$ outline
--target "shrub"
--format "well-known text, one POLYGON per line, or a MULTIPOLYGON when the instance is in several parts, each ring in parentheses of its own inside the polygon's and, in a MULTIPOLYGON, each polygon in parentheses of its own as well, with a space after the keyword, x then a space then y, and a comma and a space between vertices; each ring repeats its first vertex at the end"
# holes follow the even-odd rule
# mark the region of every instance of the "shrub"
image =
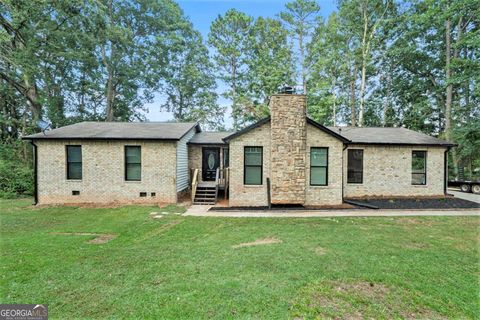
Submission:
POLYGON ((34 190, 33 171, 31 163, 31 156, 27 155, 22 156, 21 150, 25 147, 21 141, 13 145, 9 144, 0 144, 0 198, 10 198, 22 195, 32 195, 34 190))

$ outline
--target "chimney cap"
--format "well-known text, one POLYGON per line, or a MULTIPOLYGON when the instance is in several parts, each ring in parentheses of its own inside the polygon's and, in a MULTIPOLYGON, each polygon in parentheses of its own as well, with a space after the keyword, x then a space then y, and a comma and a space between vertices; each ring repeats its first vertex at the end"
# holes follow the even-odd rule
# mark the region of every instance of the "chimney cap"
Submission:
POLYGON ((284 85, 279 88, 279 93, 282 94, 295 94, 296 92, 296 90, 294 86, 286 85, 284 85))

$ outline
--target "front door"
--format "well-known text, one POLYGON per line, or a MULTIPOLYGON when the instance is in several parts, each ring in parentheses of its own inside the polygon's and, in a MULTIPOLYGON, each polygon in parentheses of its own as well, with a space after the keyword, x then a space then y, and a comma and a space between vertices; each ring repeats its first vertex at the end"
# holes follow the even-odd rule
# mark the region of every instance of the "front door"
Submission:
POLYGON ((202 149, 202 181, 214 181, 215 179, 216 170, 220 165, 220 148, 209 147, 202 149))

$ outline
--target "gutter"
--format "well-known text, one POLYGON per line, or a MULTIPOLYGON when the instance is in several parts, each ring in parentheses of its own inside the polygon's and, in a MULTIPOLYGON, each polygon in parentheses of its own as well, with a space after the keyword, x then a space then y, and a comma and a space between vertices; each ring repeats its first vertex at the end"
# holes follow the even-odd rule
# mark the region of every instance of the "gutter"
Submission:
POLYGON ((345 143, 342 152, 342 204, 344 201, 344 188, 345 184, 344 177, 344 155, 345 151, 348 147, 348 144, 345 143))
POLYGON ((33 148, 33 152, 34 160, 33 158, 34 164, 34 205, 37 205, 38 203, 38 155, 37 146, 32 139, 30 142, 33 148))
POLYGON ((451 148, 452 147, 447 147, 444 153, 444 195, 447 195, 448 179, 448 153, 451 148))

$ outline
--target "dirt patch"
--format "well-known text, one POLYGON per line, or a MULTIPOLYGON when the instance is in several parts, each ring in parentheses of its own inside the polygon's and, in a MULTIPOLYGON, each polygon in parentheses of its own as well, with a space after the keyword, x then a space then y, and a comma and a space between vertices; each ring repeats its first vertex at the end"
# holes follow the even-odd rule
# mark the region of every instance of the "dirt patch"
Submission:
POLYGON ((325 281, 311 283, 302 288, 292 302, 290 309, 291 317, 297 319, 308 319, 312 318, 325 319, 370 319, 385 318, 389 319, 393 318, 416 319, 445 319, 443 316, 424 306, 418 305, 412 300, 412 293, 404 289, 387 286, 381 283, 377 283, 365 281, 325 281))
POLYGON ((315 248, 314 251, 317 255, 325 255, 327 252, 328 251, 324 248, 319 246, 315 248))
POLYGON ((75 232, 71 233, 61 232, 51 232, 50 234, 56 235, 60 235, 81 236, 95 236, 95 238, 88 241, 87 243, 94 244, 103 244, 108 242, 116 238, 118 236, 115 234, 109 234, 89 233, 83 233, 75 232))
POLYGON ((411 242, 413 243, 408 243, 402 246, 407 249, 416 249, 420 250, 421 249, 425 249, 430 248, 430 244, 418 242, 411 242))
POLYGON ((93 244, 101 244, 106 243, 116 238, 117 236, 118 235, 110 234, 103 234, 89 241, 88 242, 88 243, 93 244))
POLYGON ((398 223, 403 224, 408 224, 408 225, 412 224, 416 225, 417 224, 421 224, 423 223, 419 220, 414 218, 399 218, 394 220, 395 221, 398 223))
POLYGON ((353 293, 356 295, 377 299, 384 299, 386 295, 390 292, 389 288, 381 284, 375 284, 371 282, 359 282, 357 283, 339 283, 336 287, 336 292, 347 293, 353 293))
POLYGON ((232 248, 238 248, 254 246, 263 245, 275 244, 282 243, 283 241, 274 237, 267 237, 269 238, 259 239, 258 239, 252 242, 241 243, 236 245, 233 245, 232 248))

